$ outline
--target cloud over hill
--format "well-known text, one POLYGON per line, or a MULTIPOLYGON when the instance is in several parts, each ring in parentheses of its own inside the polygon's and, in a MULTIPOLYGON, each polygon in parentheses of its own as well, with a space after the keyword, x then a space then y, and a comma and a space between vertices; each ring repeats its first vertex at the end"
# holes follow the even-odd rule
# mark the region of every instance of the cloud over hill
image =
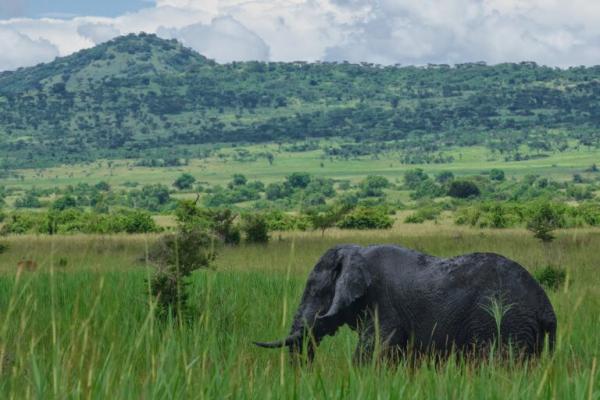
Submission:
MULTIPOLYGON (((0 20, 0 38, 3 43, 18 35, 21 50, 5 53, 0 60, 0 71, 50 60, 57 54, 65 55, 107 40, 117 35, 143 31, 178 39, 208 56, 222 62, 234 60, 267 60, 282 61, 305 60, 365 61, 386 64, 452 63, 483 60, 492 63, 530 60, 553 66, 594 65, 599 63, 600 45, 600 4, 583 0, 561 1, 553 0, 301 0, 157 0, 146 8, 112 18, 83 16, 67 19, 38 19, 16 18, 0 20)), ((3 14, 5 18, 19 14, 18 2, 12 1, 3 14)))

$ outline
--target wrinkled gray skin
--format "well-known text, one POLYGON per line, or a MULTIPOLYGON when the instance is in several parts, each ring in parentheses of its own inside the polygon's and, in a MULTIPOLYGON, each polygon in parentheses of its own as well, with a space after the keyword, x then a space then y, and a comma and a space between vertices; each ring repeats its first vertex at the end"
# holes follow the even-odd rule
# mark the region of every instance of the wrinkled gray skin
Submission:
POLYGON ((540 354, 547 336, 550 349, 554 344, 556 328, 555 313, 544 291, 529 273, 517 263, 497 254, 487 253, 475 253, 448 259, 440 259, 398 246, 384 245, 366 247, 343 245, 327 250, 310 274, 288 338, 277 342, 256 342, 259 346, 273 348, 287 346, 294 355, 306 346, 309 359, 313 358, 314 348, 326 335, 334 335, 338 328, 346 324, 360 335, 355 355, 355 362, 370 361, 378 337, 385 354, 401 356, 412 350, 412 354, 428 354, 447 355, 452 348, 462 354, 483 355, 497 339, 497 325, 491 311, 492 303, 500 304, 504 312, 500 326, 501 343, 510 343, 513 349, 526 356, 540 354))

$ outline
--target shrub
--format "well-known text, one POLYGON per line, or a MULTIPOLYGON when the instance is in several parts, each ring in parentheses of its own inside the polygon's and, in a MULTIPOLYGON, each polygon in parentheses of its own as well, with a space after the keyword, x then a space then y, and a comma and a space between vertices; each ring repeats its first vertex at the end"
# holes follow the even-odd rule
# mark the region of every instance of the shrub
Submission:
POLYGON ((229 185, 230 188, 237 186, 242 186, 247 184, 247 178, 242 174, 234 174, 232 178, 232 180, 229 185))
POLYGON ((491 212, 490 227, 495 228, 506 228, 508 224, 508 221, 503 208, 500 204, 497 204, 492 207, 491 212))
POLYGON ((547 202, 543 202, 535 206, 531 215, 527 223, 527 228, 534 233, 534 236, 544 242, 550 242, 555 238, 551 231, 561 227, 563 223, 563 213, 558 208, 547 202))
POLYGON ((38 233, 46 234, 67 233, 107 234, 112 233, 143 233, 158 232, 162 230, 156 224, 149 213, 141 210, 123 210, 109 214, 100 214, 92 212, 87 212, 77 209, 70 208, 62 211, 50 210, 46 213, 18 213, 12 214, 1 230, 0 234, 15 234, 38 233))
POLYGON ((433 207, 429 207, 420 209, 406 217, 404 221, 406 223, 420 224, 428 220, 435 220, 440 214, 441 210, 433 207))
POLYGON ((41 208, 42 204, 36 194, 32 192, 27 192, 21 197, 16 200, 14 204, 14 208, 41 208))
POLYGON ((440 186, 430 179, 426 179, 420 183, 415 187, 415 191, 409 196, 414 199, 434 198, 444 196, 446 192, 444 188, 440 186))
POLYGON ((199 228, 191 228, 185 227, 176 233, 164 235, 155 243, 149 251, 148 257, 149 261, 161 269, 175 268, 179 270, 183 276, 186 276, 195 270, 208 267, 215 257, 214 244, 214 237, 208 233, 205 229, 199 228))
POLYGON ((360 206, 346 214, 338 225, 341 229, 390 229, 393 225, 393 221, 388 214, 386 209, 383 207, 362 207, 360 206))
POLYGON ((61 197, 56 200, 52 203, 52 209, 61 211, 65 210, 69 208, 73 208, 77 207, 77 200, 73 197, 69 195, 68 195, 61 197))
POLYGON ((293 188, 306 188, 310 182, 311 178, 310 174, 306 173, 305 173, 295 172, 297 173, 293 173, 286 178, 287 179, 287 183, 293 188))
POLYGON ((452 197, 459 198, 463 198, 476 197, 480 195, 480 191, 477 185, 471 181, 463 180, 456 180, 451 182, 450 186, 448 190, 448 195, 452 197))
POLYGON ((309 228, 310 222, 306 216, 307 215, 296 215, 285 213, 279 210, 276 210, 263 214, 267 220, 269 231, 284 231, 299 230, 304 231, 309 228))
POLYGON ((323 237, 326 229, 332 228, 338 223, 343 216, 345 212, 345 208, 329 208, 323 211, 315 210, 309 210, 307 213, 307 217, 311 224, 314 230, 321 230, 321 236, 323 237))
POLYGON ((45 215, 41 213, 31 213, 22 212, 11 214, 6 220, 0 231, 0 235, 19 234, 24 234, 33 232, 38 227, 43 224, 45 215))
POLYGON ((455 215, 455 224, 460 225, 466 225, 475 226, 478 222, 481 215, 481 212, 478 207, 465 207, 467 208, 462 208, 457 211, 455 215))
POLYGON ((565 283, 566 279, 566 270, 553 266, 549 265, 544 268, 536 271, 535 270, 534 276, 537 281, 543 286, 549 289, 553 290, 557 290, 565 283))
POLYGON ((445 184, 453 180, 454 176, 453 172, 449 171, 443 171, 439 173, 438 173, 435 178, 437 182, 441 184, 445 184))
POLYGON ((503 170, 497 169, 492 169, 489 175, 491 180, 498 181, 504 181, 505 179, 505 174, 503 170))
POLYGON ((267 220, 263 214, 245 214, 243 220, 242 229, 245 235, 246 241, 253 243, 267 243, 269 240, 269 228, 267 220))
POLYGON ((241 239, 241 234, 239 226, 234 223, 238 215, 229 209, 223 209, 221 210, 212 210, 210 213, 210 226, 213 231, 225 244, 236 245, 240 243, 241 239))
POLYGON ((409 189, 414 189, 422 182, 428 179, 428 176, 421 168, 410 170, 405 172, 404 177, 405 186, 409 189))
POLYGON ((152 217, 149 213, 144 211, 138 210, 128 211, 123 212, 119 215, 120 219, 121 226, 119 230, 130 234, 135 233, 143 233, 158 232, 159 229, 152 217))
POLYGON ((173 184, 173 186, 180 190, 186 190, 191 188, 192 186, 196 181, 196 179, 191 175, 187 173, 184 173, 177 178, 173 184))
POLYGON ((0 254, 2 254, 6 252, 8 250, 9 246, 5 243, 0 243, 0 254))

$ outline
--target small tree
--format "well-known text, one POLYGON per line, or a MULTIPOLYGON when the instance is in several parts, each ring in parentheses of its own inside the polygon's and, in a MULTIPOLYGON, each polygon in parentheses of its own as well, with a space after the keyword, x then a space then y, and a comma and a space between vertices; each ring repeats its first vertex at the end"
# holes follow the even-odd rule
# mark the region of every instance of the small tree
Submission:
POLYGON ((418 169, 413 169, 405 172, 404 177, 405 186, 410 189, 414 189, 422 182, 428 179, 428 175, 424 171, 423 169, 417 168, 418 169))
POLYGON ((54 201, 52 205, 52 209, 60 211, 62 211, 69 208, 73 208, 77 207, 77 200, 73 197, 69 195, 68 195, 61 197, 54 201))
POLYGON ((196 181, 196 179, 191 175, 187 173, 184 173, 177 178, 173 184, 173 186, 180 190, 186 190, 192 188, 192 186, 196 181))
POLYGON ((269 240, 269 229, 267 220, 264 215, 260 214, 245 214, 243 220, 242 229, 245 235, 247 241, 253 243, 267 243, 269 240))
POLYGON ((266 155, 265 155, 270 166, 272 166, 275 158, 273 154, 269 152, 267 152, 266 155))
POLYGON ((210 216, 211 229, 225 244, 232 245, 239 245, 241 238, 239 226, 235 222, 238 215, 229 209, 223 209, 211 211, 210 216))
POLYGON ((476 184, 470 181, 464 180, 456 180, 452 181, 448 190, 448 195, 452 197, 459 198, 463 198, 476 197, 480 195, 480 191, 476 184))
POLYGON ((341 229, 357 229, 361 230, 368 229, 390 229, 393 225, 394 221, 388 214, 386 209, 382 207, 357 207, 344 216, 338 225, 341 229))
POLYGON ((286 177, 287 181, 292 188, 306 188, 310 182, 311 178, 310 174, 306 173, 295 172, 288 176, 286 177))
POLYGON ((323 238, 325 233, 326 229, 332 228, 339 222, 343 215, 342 209, 329 208, 324 211, 310 210, 307 212, 307 216, 314 230, 321 230, 322 236, 323 238))
POLYGON ((505 179, 505 174, 503 170, 499 169, 492 169, 490 172, 490 178, 491 180, 500 181, 504 181, 505 179))
POLYGON ((449 171, 443 171, 439 173, 438 173, 435 178, 437 182, 441 184, 445 184, 453 180, 454 176, 453 172, 449 171))
POLYGON ((238 186, 243 186, 247 184, 247 178, 242 174, 234 174, 232 178, 232 180, 228 186, 231 188, 238 186))
POLYGON ((165 235, 149 250, 148 260, 156 266, 156 272, 150 281, 150 287, 151 293, 157 300, 159 316, 164 317, 171 315, 180 318, 189 316, 189 308, 186 288, 189 284, 189 277, 196 270, 209 267, 216 256, 215 247, 215 238, 209 229, 209 222, 205 211, 196 206, 196 202, 188 201, 182 201, 176 212, 178 223, 178 229, 176 233, 165 235))
POLYGON ((552 241, 555 237, 552 232, 562 225, 562 216, 560 212, 548 202, 544 202, 535 207, 532 214, 527 223, 527 229, 533 232, 535 237, 546 243, 552 241))

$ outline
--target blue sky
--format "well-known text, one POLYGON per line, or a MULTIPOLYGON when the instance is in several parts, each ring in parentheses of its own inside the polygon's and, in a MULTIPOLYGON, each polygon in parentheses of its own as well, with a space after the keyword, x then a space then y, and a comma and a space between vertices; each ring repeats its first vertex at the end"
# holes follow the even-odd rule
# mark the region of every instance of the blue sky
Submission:
POLYGON ((151 6, 154 2, 151 0, 0 0, 0 18, 23 17, 36 18, 49 16, 66 18, 76 16, 93 16, 114 17, 124 13, 138 10, 145 7, 151 6))

